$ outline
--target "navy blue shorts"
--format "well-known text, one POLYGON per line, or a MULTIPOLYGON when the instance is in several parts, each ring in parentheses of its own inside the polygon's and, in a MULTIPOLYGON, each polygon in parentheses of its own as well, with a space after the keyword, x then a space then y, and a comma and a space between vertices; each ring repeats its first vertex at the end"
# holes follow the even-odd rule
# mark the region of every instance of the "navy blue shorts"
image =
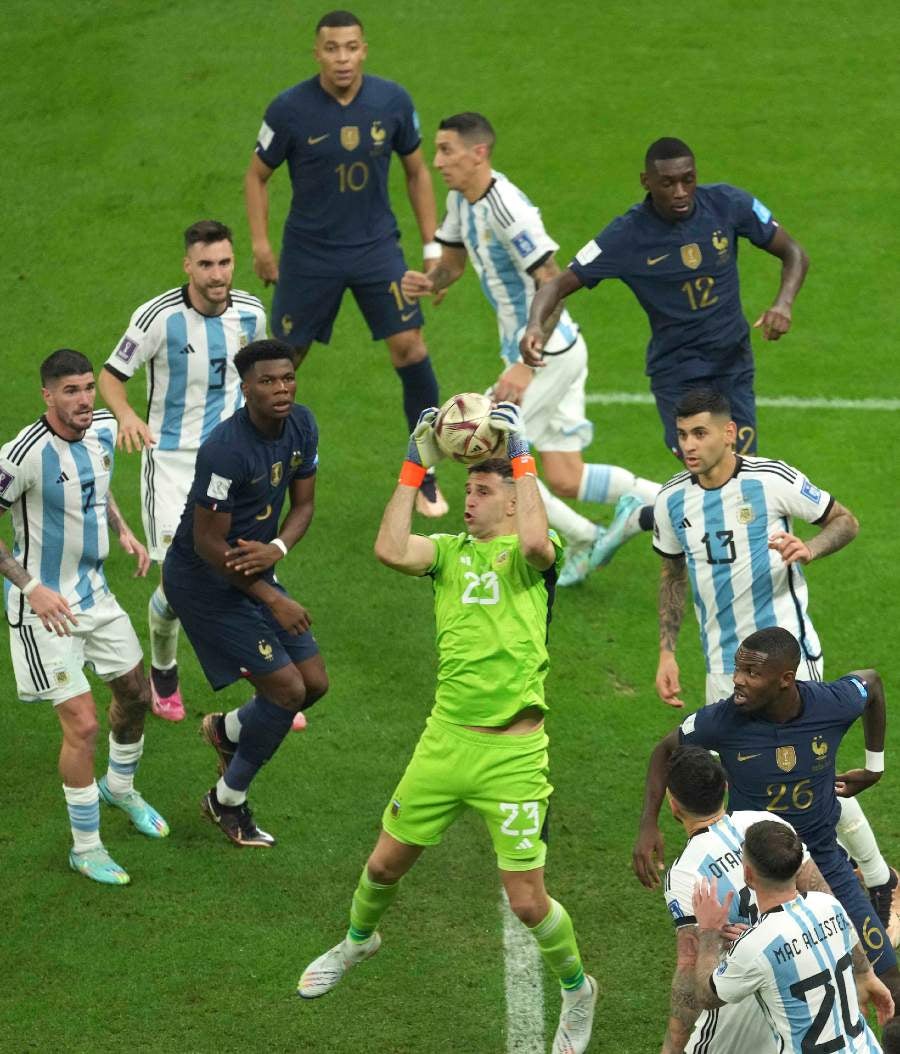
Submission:
MULTIPOLYGON (((300 663, 318 654, 318 646, 311 632, 293 635, 282 629, 272 616, 269 608, 235 589, 208 591, 198 589, 196 579, 181 578, 166 562, 164 566, 164 591, 168 602, 178 617, 212 688, 217 691, 245 676, 271 673, 291 663, 300 663)), ((286 591, 275 582, 275 588, 286 591)))
POLYGON ((290 246, 283 247, 279 264, 279 280, 275 288, 271 313, 271 327, 274 335, 294 346, 307 348, 314 340, 327 345, 346 289, 351 291, 369 327, 373 340, 381 340, 400 332, 423 327, 424 318, 418 301, 406 301, 399 285, 407 267, 399 243, 391 240, 360 256, 348 259, 346 267, 337 273, 321 274, 311 273, 315 259, 290 246))
POLYGON ((895 951, 876 913, 873 905, 859 883, 845 851, 835 842, 824 848, 810 847, 811 856, 829 885, 833 894, 845 908, 858 933, 862 946, 876 973, 880 975, 897 963, 895 951))
POLYGON ((681 457, 677 436, 675 420, 675 406, 688 389, 701 387, 714 389, 727 397, 731 405, 732 417, 737 425, 736 453, 754 455, 757 449, 757 431, 754 383, 754 369, 752 365, 740 372, 728 375, 711 375, 703 377, 694 377, 678 382, 667 381, 657 384, 651 378, 651 389, 656 401, 657 410, 663 425, 665 442, 676 456, 681 457))

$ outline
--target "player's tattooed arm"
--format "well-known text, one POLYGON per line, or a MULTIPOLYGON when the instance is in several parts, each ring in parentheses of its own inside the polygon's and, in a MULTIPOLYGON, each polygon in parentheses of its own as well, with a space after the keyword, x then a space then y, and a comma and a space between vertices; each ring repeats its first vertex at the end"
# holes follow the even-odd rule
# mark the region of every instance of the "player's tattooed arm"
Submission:
POLYGON ((107 499, 107 519, 109 527, 113 529, 118 536, 122 548, 131 555, 135 556, 137 563, 137 568, 133 577, 144 577, 148 573, 151 562, 149 554, 146 549, 133 533, 125 520, 110 490, 107 499))
MULTIPOLYGON (((61 636, 71 635, 69 624, 76 624, 77 620, 64 597, 55 591, 35 581, 33 577, 14 557, 0 539, 0 575, 16 587, 23 590, 28 586, 27 602, 47 630, 61 636)), ((6 510, 0 509, 0 516, 6 510)))
POLYGON ((520 342, 520 352, 525 363, 535 367, 544 365, 542 354, 545 341, 544 327, 547 320, 556 310, 564 298, 582 287, 582 283, 571 269, 566 268, 538 288, 532 301, 527 327, 520 342))
POLYGON ((830 510, 819 533, 807 543, 807 548, 810 554, 810 561, 837 551, 845 546, 855 538, 859 529, 859 524, 856 518, 846 507, 835 501, 830 510))
POLYGON ((696 926, 682 926, 677 931, 677 963, 671 986, 670 1014, 661 1054, 683 1054, 697 1018, 701 1011, 694 989, 694 974, 699 942, 696 926))
POLYGON ((798 891, 803 892, 815 891, 819 892, 832 893, 831 889, 815 862, 811 858, 802 865, 797 875, 797 885, 798 891))
POLYGON ((693 977, 695 998, 699 1009, 712 1009, 725 1005, 716 995, 710 984, 711 977, 718 964, 723 948, 722 939, 718 930, 702 929, 699 934, 698 951, 693 977))
POLYGON ((686 562, 683 556, 671 559, 663 559, 662 564, 659 591, 659 635, 660 649, 674 653, 684 614, 687 581, 686 562))
POLYGON ((0 574, 15 587, 21 588, 28 584, 32 576, 14 557, 0 539, 0 574))

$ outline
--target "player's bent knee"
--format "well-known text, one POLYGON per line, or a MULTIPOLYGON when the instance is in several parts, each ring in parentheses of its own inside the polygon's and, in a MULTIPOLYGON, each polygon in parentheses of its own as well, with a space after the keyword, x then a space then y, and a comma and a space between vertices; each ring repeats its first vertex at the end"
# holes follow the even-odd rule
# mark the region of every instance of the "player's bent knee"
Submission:
POLYGON ((580 476, 578 479, 568 474, 554 474, 546 471, 545 480, 547 485, 553 494, 561 498, 576 498, 578 494, 580 482, 580 476))
POLYGON ((305 700, 299 709, 305 710, 308 709, 321 699, 328 691, 330 686, 327 676, 323 674, 322 678, 311 679, 307 677, 305 680, 305 689, 306 693, 305 700))
POLYGON ((532 928, 538 925, 546 915, 546 895, 539 896, 530 891, 509 893, 510 908, 519 920, 528 927, 532 928))
POLYGON ((402 367, 411 365, 424 360, 428 354, 426 346, 419 330, 411 330, 394 335, 388 339, 388 346, 392 362, 395 367, 402 367))

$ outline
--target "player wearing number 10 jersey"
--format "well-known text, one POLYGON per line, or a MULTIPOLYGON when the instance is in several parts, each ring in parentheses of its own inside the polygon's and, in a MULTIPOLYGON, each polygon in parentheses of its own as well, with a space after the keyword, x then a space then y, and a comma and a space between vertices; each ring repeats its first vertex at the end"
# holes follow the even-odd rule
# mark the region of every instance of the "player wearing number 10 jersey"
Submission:
POLYGON ((571 920, 562 905, 548 897, 544 884, 547 809, 550 793, 543 684, 549 664, 545 639, 562 548, 548 526, 517 406, 501 402, 491 415, 496 425, 508 432, 508 460, 492 460, 470 467, 466 490, 465 535, 411 535, 410 524, 415 490, 427 466, 439 458, 432 425, 436 410, 428 410, 414 433, 397 488, 386 509, 376 543, 376 555, 384 564, 407 575, 431 577, 434 587, 439 664, 435 705, 414 753, 382 817, 382 832, 361 876, 351 905, 349 930, 344 940, 308 965, 297 988, 303 998, 320 997, 335 987, 349 968, 374 954, 382 943, 376 926, 398 892, 399 882, 426 847, 437 846, 448 827, 468 806, 478 811, 488 827, 512 911, 531 929, 548 969, 558 978, 563 990, 563 1010, 552 1050, 558 1054, 581 1054, 589 1042, 597 987, 583 970, 571 920))

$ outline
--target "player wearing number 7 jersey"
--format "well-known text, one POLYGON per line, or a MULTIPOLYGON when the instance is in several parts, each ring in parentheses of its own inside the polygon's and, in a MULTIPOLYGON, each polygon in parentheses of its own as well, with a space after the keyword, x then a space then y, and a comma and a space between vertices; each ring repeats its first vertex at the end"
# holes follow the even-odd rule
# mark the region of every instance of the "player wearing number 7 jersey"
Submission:
MULTIPOLYGON (((544 884, 547 812, 552 787, 548 779, 548 739, 542 723, 547 708, 543 686, 549 663, 546 642, 561 548, 548 524, 517 406, 502 402, 491 414, 496 426, 508 432, 507 459, 490 460, 471 467, 466 487, 465 534, 424 537, 410 533, 414 494, 426 467, 440 458, 431 424, 437 411, 427 410, 413 435, 397 488, 384 513, 375 548, 379 560, 403 574, 432 579, 439 658, 435 705, 411 760, 382 816, 383 830, 361 876, 351 905, 349 930, 344 940, 307 966, 297 988, 303 998, 314 998, 332 990, 349 968, 378 951, 380 919, 397 894, 400 881, 426 847, 436 846, 449 826, 468 806, 478 811, 488 826, 510 907, 533 933, 546 965, 562 986, 563 1009, 553 1046, 554 1054, 580 1054, 589 1041, 597 989, 595 981, 584 974, 571 920, 562 905, 548 897, 544 884)), ((494 1046, 494 1038, 486 1036, 482 1049, 494 1046)))
MULTIPOLYGON (((894 1001, 863 955, 858 937, 843 905, 825 892, 798 893, 796 880, 803 854, 800 838, 789 827, 764 820, 748 827, 743 848, 744 881, 755 891, 760 913, 758 921, 733 944, 722 962, 718 961, 722 948, 721 927, 727 919, 733 892, 726 895, 720 904, 716 880, 699 882, 692 898, 699 931, 699 947, 694 978, 694 993, 699 1006, 710 1009, 755 1001, 768 1020, 778 1051, 788 1054, 843 1052, 847 1054, 881 1054, 879 1045, 863 1014, 870 1002, 876 1009, 880 1025, 893 1016, 894 1001)), ((743 1044, 731 1050, 759 1050, 743 1044)))
MULTIPOLYGON (((240 382, 232 361, 239 349, 266 335, 266 316, 259 299, 231 287, 235 263, 231 229, 216 220, 201 220, 186 229, 184 268, 189 281, 141 305, 133 314, 128 327, 98 378, 101 395, 119 422, 118 445, 126 451, 141 450, 141 491, 143 524, 150 557, 161 565, 176 532, 193 479, 198 450, 216 426, 244 404, 240 382), (132 408, 125 385, 144 366, 146 370, 147 408, 145 420, 132 408)), ((153 713, 168 720, 179 721, 186 716, 178 683, 177 650, 179 623, 159 583, 148 606, 153 713)))

